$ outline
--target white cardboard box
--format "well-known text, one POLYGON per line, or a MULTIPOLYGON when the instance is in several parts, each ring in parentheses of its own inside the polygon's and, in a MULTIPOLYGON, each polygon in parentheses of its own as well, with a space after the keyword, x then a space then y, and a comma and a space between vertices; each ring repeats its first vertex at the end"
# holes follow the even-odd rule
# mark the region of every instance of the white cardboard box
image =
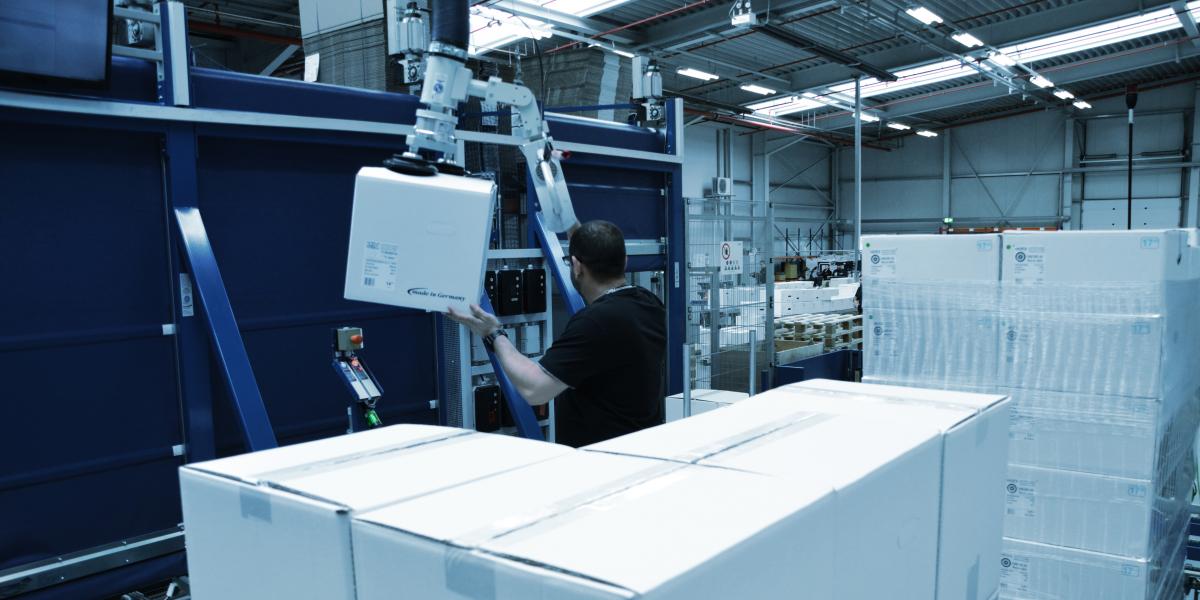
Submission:
POLYGON ((756 396, 727 409, 641 431, 590 446, 586 450, 680 461, 815 482, 825 481, 835 489, 834 596, 838 600, 877 598, 879 580, 886 580, 889 593, 899 598, 934 598, 936 578, 939 492, 941 481, 941 430, 918 422, 886 423, 878 420, 807 412, 802 398, 790 403, 759 402, 756 396), (871 556, 870 578, 865 576, 863 556, 871 556))
POLYGON ((359 170, 356 180, 344 290, 344 298, 432 311, 444 311, 451 306, 465 310, 468 304, 479 303, 494 200, 494 184, 488 180, 441 174, 427 177, 399 174, 384 168, 366 167, 359 170))
POLYGON ((580 452, 357 516, 352 527, 359 600, 487 598, 491 600, 643 598, 649 600, 712 598, 768 598, 797 592, 813 598, 832 598, 833 503, 830 488, 814 482, 776 479, 749 473, 592 452, 580 452))
POLYGON ((1001 565, 1001 580, 1000 599, 1008 600, 1176 600, 1179 596, 1170 592, 1170 585, 1182 577, 1182 545, 1177 544, 1176 550, 1162 553, 1150 560, 1141 560, 1010 539, 1005 538, 1001 565))
POLYGON ((179 470, 190 580, 194 598, 312 598, 353 600, 355 587, 350 541, 350 517, 355 511, 386 505, 571 452, 570 448, 506 436, 481 434, 459 429, 419 425, 400 425, 184 466, 179 470))
POLYGON ((1165 510, 1172 507, 1157 498, 1155 487, 1151 481, 1097 475, 1053 469, 1010 465, 1006 484, 1005 537, 1135 558, 1148 558, 1152 549, 1151 522, 1159 510, 1159 519, 1166 520, 1165 510))
POLYGON ((1000 236, 991 234, 967 235, 872 235, 863 237, 863 277, 868 286, 871 279, 922 281, 967 280, 998 280, 1000 276, 1000 236))
MULTIPOLYGON (((748 397, 746 393, 707 389, 697 389, 691 391, 691 414, 696 415, 727 406, 748 397)), ((683 395, 681 393, 665 397, 665 419, 667 423, 683 418, 683 395)))
POLYGON ((994 313, 981 311, 963 311, 897 310, 866 307, 863 312, 864 374, 892 381, 952 387, 996 383, 998 378, 1000 343, 1000 320, 994 313))
POLYGON ((988 598, 997 587, 999 579, 998 561, 1003 524, 1004 493, 988 486, 1002 486, 1006 478, 1009 412, 1009 400, 1004 396, 823 380, 812 380, 776 389, 767 394, 778 402, 787 402, 787 394, 804 396, 806 409, 878 419, 891 423, 920 418, 921 423, 934 423, 943 431, 941 509, 939 544, 938 599, 947 600, 988 598), (820 404, 812 396, 815 391, 826 396, 820 404))
POLYGON ((1150 282, 1186 279, 1190 276, 1189 230, 1181 229, 1165 230, 1030 232, 1008 232, 1003 234, 1003 247, 1002 280, 1017 283, 1087 282, 1150 282))
POLYGON ((1160 412, 1160 403, 1153 399, 1060 393, 1011 388, 997 390, 1013 398, 1009 434, 1009 462, 1014 464, 1148 480, 1154 476, 1156 452, 1165 429, 1160 412))

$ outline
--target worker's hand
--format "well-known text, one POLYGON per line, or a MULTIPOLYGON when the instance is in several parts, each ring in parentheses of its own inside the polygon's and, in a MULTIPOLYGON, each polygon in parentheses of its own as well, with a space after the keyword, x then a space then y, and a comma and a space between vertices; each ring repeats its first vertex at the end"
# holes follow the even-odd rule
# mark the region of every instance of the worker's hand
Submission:
POLYGON ((478 305, 470 305, 470 315, 463 314, 456 311, 452 307, 448 309, 447 316, 453 320, 469 328, 472 332, 481 337, 484 337, 500 328, 500 323, 496 317, 486 312, 478 305))

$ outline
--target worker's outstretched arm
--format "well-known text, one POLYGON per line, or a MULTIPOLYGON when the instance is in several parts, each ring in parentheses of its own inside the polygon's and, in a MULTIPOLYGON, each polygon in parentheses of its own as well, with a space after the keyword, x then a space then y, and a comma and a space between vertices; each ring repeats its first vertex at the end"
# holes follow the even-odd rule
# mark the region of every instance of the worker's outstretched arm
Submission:
MULTIPOLYGON (((566 385, 548 373, 536 362, 528 358, 517 349, 507 337, 499 336, 494 342, 495 355, 500 365, 518 391, 528 403, 535 406, 545 404, 567 389, 566 385)), ((450 309, 447 314, 452 319, 467 327, 475 334, 483 337, 500 328, 500 323, 495 317, 476 305, 471 305, 471 315, 465 315, 450 309)))

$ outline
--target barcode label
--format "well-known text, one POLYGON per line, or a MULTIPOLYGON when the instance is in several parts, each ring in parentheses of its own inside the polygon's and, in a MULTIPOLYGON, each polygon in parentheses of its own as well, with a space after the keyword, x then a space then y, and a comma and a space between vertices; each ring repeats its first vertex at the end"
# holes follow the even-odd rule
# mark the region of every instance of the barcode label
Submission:
POLYGON ((368 287, 374 287, 376 284, 376 279, 373 277, 364 277, 364 285, 368 287))

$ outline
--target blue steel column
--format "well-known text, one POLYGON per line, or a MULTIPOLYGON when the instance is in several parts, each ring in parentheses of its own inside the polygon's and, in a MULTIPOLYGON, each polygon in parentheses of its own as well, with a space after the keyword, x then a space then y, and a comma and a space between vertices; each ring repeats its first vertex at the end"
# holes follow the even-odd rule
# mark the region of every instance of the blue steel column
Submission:
POLYGON ((164 169, 168 172, 166 193, 168 221, 169 250, 172 254, 170 287, 173 299, 176 349, 178 358, 179 384, 183 412, 187 462, 196 462, 216 458, 212 406, 211 365, 206 333, 199 316, 195 314, 197 306, 194 283, 190 287, 190 294, 185 297, 185 277, 191 283, 191 274, 186 271, 186 261, 181 244, 175 242, 180 239, 174 215, 174 208, 181 205, 195 205, 195 189, 182 185, 189 170, 194 175, 195 158, 193 128, 184 124, 170 127, 166 139, 173 148, 164 147, 164 169), (172 150, 175 161, 185 164, 172 172, 172 150))
MULTIPOLYGON (((682 164, 674 164, 669 173, 666 208, 667 212, 667 247, 666 268, 668 353, 668 395, 682 392, 682 356, 678 350, 686 341, 685 317, 686 301, 686 273, 682 271, 686 263, 685 233, 686 217, 682 189, 682 164)), ((666 104, 666 152, 675 155, 682 155, 684 132, 681 127, 683 106, 682 99, 674 99, 666 104)))
POLYGON ((569 267, 567 267, 561 243, 556 234, 545 226, 541 211, 537 209, 530 220, 530 235, 535 238, 541 248, 548 267, 566 304, 569 314, 573 316, 585 307, 585 302, 575 287, 571 279, 569 267))

